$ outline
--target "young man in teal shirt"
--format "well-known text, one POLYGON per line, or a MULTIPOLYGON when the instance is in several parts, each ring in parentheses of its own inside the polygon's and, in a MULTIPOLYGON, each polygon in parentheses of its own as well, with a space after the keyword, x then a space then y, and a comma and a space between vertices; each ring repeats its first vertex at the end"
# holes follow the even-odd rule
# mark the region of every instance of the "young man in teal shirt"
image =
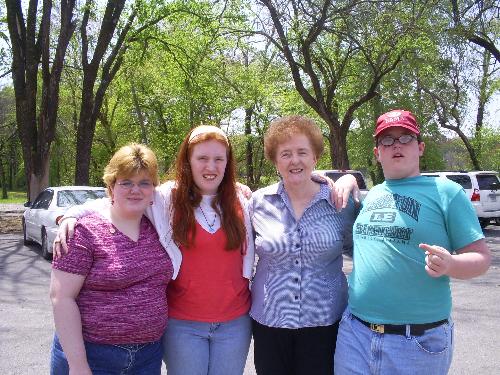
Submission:
POLYGON ((474 210, 462 187, 450 180, 421 176, 419 162, 425 148, 416 119, 409 111, 393 110, 378 117, 374 135, 376 142, 374 153, 383 168, 385 182, 372 188, 363 202, 363 207, 353 227, 354 249, 354 267, 349 279, 349 302, 340 324, 335 357, 335 375, 352 374, 446 374, 450 367, 453 349, 453 323, 450 318, 451 304, 450 277, 468 279, 485 273, 489 267, 491 256, 474 210))

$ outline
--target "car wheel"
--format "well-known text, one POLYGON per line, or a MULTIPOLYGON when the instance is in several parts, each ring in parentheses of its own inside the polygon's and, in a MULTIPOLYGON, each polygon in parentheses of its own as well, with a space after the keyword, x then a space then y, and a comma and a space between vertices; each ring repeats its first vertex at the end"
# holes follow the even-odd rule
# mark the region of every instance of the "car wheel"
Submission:
POLYGON ((42 257, 45 259, 49 260, 52 258, 52 254, 49 252, 48 248, 49 244, 47 242, 47 236, 45 228, 42 228, 42 242, 41 246, 42 252, 42 257))
POLYGON ((485 227, 489 225, 490 221, 490 219, 479 219, 480 225, 483 230, 485 227))
POLYGON ((24 218, 22 219, 23 237, 23 243, 24 245, 28 245, 32 242, 28 240, 28 238, 26 228, 26 224, 24 218))

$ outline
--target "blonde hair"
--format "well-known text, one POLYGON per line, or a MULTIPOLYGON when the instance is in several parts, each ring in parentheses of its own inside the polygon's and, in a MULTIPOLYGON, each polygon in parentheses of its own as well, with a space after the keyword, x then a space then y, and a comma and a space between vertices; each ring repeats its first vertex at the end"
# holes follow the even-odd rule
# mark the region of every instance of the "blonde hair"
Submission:
POLYGON ((266 158, 275 164, 276 153, 279 145, 288 140, 293 136, 299 134, 305 135, 309 141, 316 158, 319 159, 324 149, 324 144, 323 135, 320 129, 314 121, 308 117, 297 115, 293 115, 276 119, 272 121, 264 137, 264 150, 266 158))
POLYGON ((111 193, 110 189, 116 182, 117 178, 126 178, 143 171, 148 173, 155 187, 159 184, 158 169, 158 164, 157 159, 153 151, 148 147, 142 144, 130 143, 120 148, 111 158, 104 170, 103 179, 109 194, 111 193))

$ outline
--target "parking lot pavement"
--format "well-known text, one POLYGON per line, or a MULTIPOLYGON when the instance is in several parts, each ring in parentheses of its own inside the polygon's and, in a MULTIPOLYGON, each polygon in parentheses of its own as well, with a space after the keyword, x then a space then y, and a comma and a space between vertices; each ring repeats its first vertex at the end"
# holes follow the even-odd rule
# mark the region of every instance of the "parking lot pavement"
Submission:
MULTIPOLYGON (((22 234, 0 234, 0 375, 36 375, 48 373, 50 347, 53 331, 51 308, 48 293, 51 264, 40 256, 40 249, 34 246, 27 247, 22 246, 22 234)), ((469 281, 453 280, 452 285, 454 303, 453 316, 455 323, 455 343, 454 358, 450 372, 453 375, 487 375, 500 374, 500 358, 497 340, 500 334, 500 228, 489 226, 485 232, 489 246, 493 254, 493 262, 491 268, 485 275, 469 281)), ((252 357, 250 353, 244 375, 255 375, 252 357)), ((351 260, 347 258, 344 269, 348 272, 352 266, 351 260)))
POLYGON ((50 264, 37 253, 22 245, 22 235, 1 235, 0 242, 0 374, 48 374, 49 349, 53 330, 51 308, 48 296, 48 285, 50 277, 50 264))

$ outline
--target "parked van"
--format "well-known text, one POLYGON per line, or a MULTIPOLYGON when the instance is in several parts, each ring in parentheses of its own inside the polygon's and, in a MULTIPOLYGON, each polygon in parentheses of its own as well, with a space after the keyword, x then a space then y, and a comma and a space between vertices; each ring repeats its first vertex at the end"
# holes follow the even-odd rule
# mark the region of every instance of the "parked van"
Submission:
POLYGON ((500 182, 498 172, 492 171, 433 171, 429 172, 423 172, 420 174, 431 177, 447 178, 461 185, 470 199, 475 209, 482 228, 485 227, 493 222, 500 226, 500 182))
POLYGON ((342 176, 346 174, 352 174, 356 178, 358 186, 360 190, 360 202, 364 199, 368 192, 368 190, 364 176, 361 171, 355 170, 316 170, 316 172, 320 173, 330 178, 335 181, 342 176))

